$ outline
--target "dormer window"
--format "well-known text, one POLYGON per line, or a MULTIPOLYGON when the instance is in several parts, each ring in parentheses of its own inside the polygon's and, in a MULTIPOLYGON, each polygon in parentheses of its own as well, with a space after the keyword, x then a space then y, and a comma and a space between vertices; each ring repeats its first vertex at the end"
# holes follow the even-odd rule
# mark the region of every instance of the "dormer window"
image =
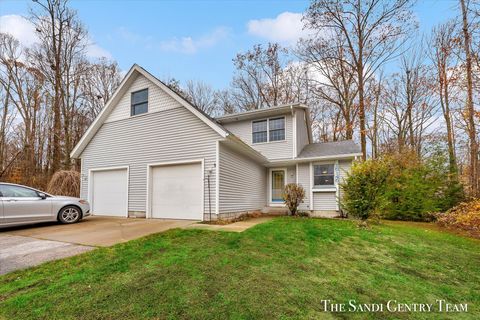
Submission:
POLYGON ((281 141, 285 140, 285 117, 279 117, 277 118, 273 118, 261 120, 257 120, 252 122, 252 143, 263 143, 268 142, 281 141))
POLYGON ((148 89, 145 89, 131 93, 131 116, 139 115, 140 114, 147 113, 148 111, 148 89))

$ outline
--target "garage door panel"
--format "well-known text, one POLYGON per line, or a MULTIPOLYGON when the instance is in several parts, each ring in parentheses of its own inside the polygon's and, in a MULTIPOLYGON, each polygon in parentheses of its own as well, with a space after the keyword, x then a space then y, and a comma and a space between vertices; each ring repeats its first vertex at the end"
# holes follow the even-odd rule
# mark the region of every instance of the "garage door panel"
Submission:
POLYGON ((201 163, 192 163, 190 164, 184 164, 152 167, 151 177, 151 217, 156 218, 189 219, 201 220, 203 213, 202 203, 203 193, 202 168, 201 163))
POLYGON ((127 214, 127 200, 128 194, 127 187, 128 173, 127 169, 119 169, 117 170, 94 171, 92 177, 92 211, 94 215, 119 216, 125 217, 127 214))

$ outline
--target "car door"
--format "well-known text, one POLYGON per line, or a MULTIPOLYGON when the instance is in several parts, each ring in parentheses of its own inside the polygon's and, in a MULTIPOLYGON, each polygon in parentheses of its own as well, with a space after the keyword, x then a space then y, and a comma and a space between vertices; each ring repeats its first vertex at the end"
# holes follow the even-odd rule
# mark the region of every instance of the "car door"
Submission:
POLYGON ((32 189, 20 186, 7 184, 5 185, 0 185, 0 193, 2 194, 3 210, 3 224, 10 224, 28 222, 34 222, 51 220, 53 219, 52 210, 52 202, 50 198, 42 198, 37 191, 32 189))

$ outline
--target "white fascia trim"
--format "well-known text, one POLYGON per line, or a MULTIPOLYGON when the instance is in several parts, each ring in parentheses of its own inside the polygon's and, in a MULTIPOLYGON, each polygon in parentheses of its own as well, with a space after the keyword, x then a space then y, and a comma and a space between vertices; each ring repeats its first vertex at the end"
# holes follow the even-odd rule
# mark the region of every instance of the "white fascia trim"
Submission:
POLYGON ((200 158, 198 159, 179 160, 151 163, 147 164, 147 173, 146 208, 146 219, 151 218, 151 195, 150 197, 151 189, 151 183, 152 185, 151 176, 151 171, 153 167, 166 166, 171 165, 184 164, 197 163, 201 163, 201 170, 202 188, 201 195, 202 193, 201 202, 201 208, 202 212, 201 221, 204 221, 205 209, 205 173, 204 158, 200 158))
POLYGON ((259 161, 259 162, 263 164, 268 164, 269 160, 259 152, 257 151, 252 147, 247 144, 242 140, 236 136, 230 133, 227 137, 228 140, 234 143, 243 150, 259 161))
POLYGON ((315 157, 301 158, 297 158, 294 160, 303 161, 308 161, 323 160, 336 159, 355 158, 356 156, 360 156, 363 154, 361 153, 354 153, 352 154, 341 154, 337 155, 321 156, 315 157))
POLYGON ((156 78, 147 71, 135 63, 124 78, 115 92, 102 110, 87 130, 70 154, 70 158, 78 158, 83 150, 96 133, 97 131, 104 122, 117 102, 118 97, 124 94, 126 89, 125 85, 132 76, 134 72, 137 72, 145 77, 159 87, 179 103, 186 108, 224 138, 230 134, 220 126, 203 114, 156 78))
POLYGON ((71 152, 70 157, 74 159, 79 157, 88 142, 92 139, 96 132, 106 119, 112 108, 114 104, 119 96, 123 95, 125 87, 126 82, 130 79, 133 73, 136 70, 135 65, 131 67, 129 71, 123 79, 116 90, 112 96, 107 102, 104 107, 92 123, 79 141, 71 152))
POLYGON ((259 117, 265 113, 267 117, 274 116, 274 114, 278 114, 287 113, 289 109, 294 108, 308 109, 308 106, 300 103, 294 103, 292 104, 287 104, 265 108, 248 111, 244 112, 235 113, 219 117, 216 117, 216 120, 220 122, 232 122, 244 120, 252 116, 259 117))
POLYGON ((88 174, 87 195, 88 201, 91 205, 91 209, 93 216, 94 214, 93 210, 94 205, 92 201, 92 184, 91 186, 93 174, 94 172, 105 171, 120 170, 120 169, 124 170, 125 169, 127 170, 126 197, 126 208, 125 217, 129 218, 128 217, 129 194, 129 166, 116 166, 112 167, 104 167, 92 168, 88 170, 88 174))
POLYGON ((199 111, 189 103, 185 99, 181 97, 167 86, 165 85, 155 77, 147 71, 141 67, 137 65, 133 66, 143 75, 148 79, 158 86, 168 94, 179 103, 190 111, 203 121, 211 128, 214 130, 224 138, 230 134, 213 121, 199 111))

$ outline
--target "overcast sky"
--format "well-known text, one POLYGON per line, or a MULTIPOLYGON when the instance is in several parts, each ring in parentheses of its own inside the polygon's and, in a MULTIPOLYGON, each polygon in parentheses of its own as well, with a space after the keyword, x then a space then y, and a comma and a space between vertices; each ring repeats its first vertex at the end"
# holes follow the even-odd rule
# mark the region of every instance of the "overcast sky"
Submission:
MULTIPOLYGON (((232 59, 236 53, 250 49, 254 44, 275 41, 287 46, 293 44, 302 34, 301 14, 308 6, 309 1, 276 1, 266 0, 234 1, 230 0, 220 1, 177 1, 83 0, 71 1, 70 5, 77 10, 81 19, 89 31, 92 43, 88 50, 88 55, 92 58, 104 56, 117 60, 122 70, 128 70, 133 63, 137 63, 162 79, 173 77, 183 82, 189 79, 203 80, 217 88, 228 87, 233 71, 232 59)), ((28 17, 28 7, 34 4, 30 1, 0 0, 0 31, 11 33, 27 45, 35 41, 35 36, 31 26, 23 17, 28 17)), ((431 27, 450 18, 455 13, 458 0, 420 0, 415 10, 420 27, 420 32, 429 32, 431 27)))

